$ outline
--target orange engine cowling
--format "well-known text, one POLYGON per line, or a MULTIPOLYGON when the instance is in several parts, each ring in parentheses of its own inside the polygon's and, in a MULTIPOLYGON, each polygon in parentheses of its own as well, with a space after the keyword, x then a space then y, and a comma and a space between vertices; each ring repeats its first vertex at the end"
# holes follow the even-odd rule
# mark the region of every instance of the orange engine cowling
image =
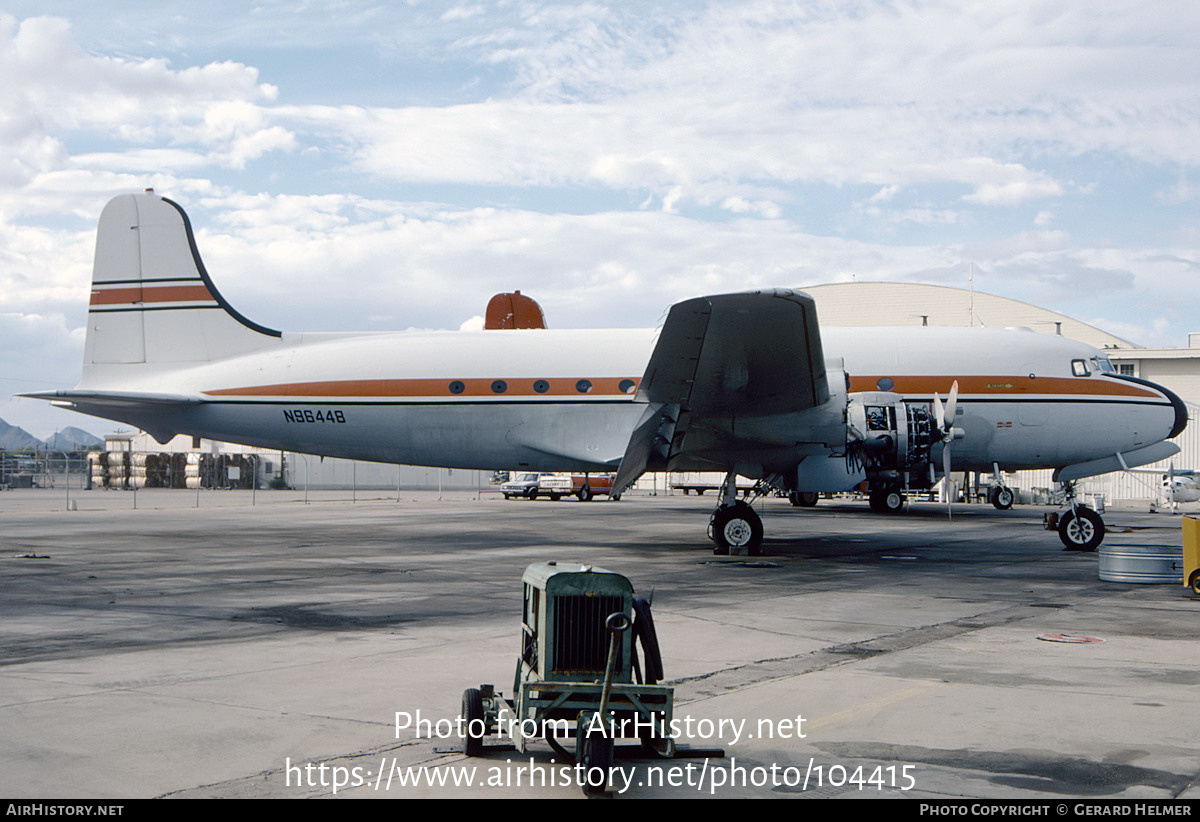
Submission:
POLYGON ((494 295, 489 301, 486 311, 484 328, 488 330, 509 329, 545 329, 546 325, 542 308, 536 301, 517 290, 511 293, 502 293, 494 295))

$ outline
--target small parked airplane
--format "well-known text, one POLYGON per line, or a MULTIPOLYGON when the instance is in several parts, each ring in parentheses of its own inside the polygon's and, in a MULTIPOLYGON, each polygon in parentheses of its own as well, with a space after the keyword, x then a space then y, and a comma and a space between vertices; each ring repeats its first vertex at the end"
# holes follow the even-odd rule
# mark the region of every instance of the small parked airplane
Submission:
POLYGON ((906 490, 927 488, 951 470, 1006 471, 1053 466, 1071 501, 1058 529, 1066 547, 1092 551, 1104 536, 1101 517, 1073 499, 1076 479, 1166 459, 1180 450, 1168 441, 1187 425, 1186 407, 1175 394, 1150 382, 1117 375, 1101 351, 1076 341, 1019 330, 932 327, 819 329, 813 299, 799 290, 776 289, 695 298, 673 305, 661 330, 549 330, 522 299, 497 306, 498 315, 532 317, 524 327, 476 332, 284 333, 250 322, 223 299, 202 263, 188 218, 180 206, 149 191, 112 199, 100 217, 81 380, 74 389, 24 395, 138 426, 163 443, 177 433, 335 457, 470 469, 513 467, 535 471, 618 471, 612 494, 617 497, 647 471, 722 471, 727 477, 710 525, 716 553, 759 552, 764 528, 753 508, 736 494, 737 474, 796 496, 864 488, 876 510, 900 510, 906 490))
POLYGON ((1200 485, 1195 476, 1173 476, 1163 479, 1163 489, 1170 502, 1177 503, 1193 502, 1200 501, 1200 485))

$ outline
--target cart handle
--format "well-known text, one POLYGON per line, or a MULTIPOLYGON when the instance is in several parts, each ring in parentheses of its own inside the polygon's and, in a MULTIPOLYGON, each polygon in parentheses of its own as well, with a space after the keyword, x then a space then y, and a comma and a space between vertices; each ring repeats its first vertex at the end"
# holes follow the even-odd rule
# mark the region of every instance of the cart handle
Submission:
POLYGON ((606 627, 611 633, 611 639, 602 691, 598 710, 602 723, 607 712, 612 683, 620 642, 620 635, 631 627, 632 623, 631 618, 625 612, 615 612, 608 616, 605 623, 606 627))

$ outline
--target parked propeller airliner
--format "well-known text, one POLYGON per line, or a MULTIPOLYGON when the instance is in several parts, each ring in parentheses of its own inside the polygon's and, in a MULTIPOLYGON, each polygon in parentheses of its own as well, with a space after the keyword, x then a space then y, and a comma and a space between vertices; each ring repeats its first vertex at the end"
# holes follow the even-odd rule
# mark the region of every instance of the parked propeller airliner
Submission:
POLYGON ((1068 548, 1095 549, 1104 533, 1098 514, 1073 500, 1073 484, 1079 478, 1163 460, 1180 450, 1167 440, 1181 433, 1188 417, 1181 399, 1159 385, 1115 374, 1102 352, 1077 341, 1020 330, 965 328, 818 328, 813 298, 797 290, 779 289, 701 297, 675 304, 659 331, 523 329, 479 332, 283 333, 248 321, 222 298, 201 261, 187 216, 177 204, 149 192, 112 199, 99 221, 82 377, 74 389, 26 395, 140 427, 162 442, 177 433, 335 457, 469 469, 516 467, 537 471, 616 471, 614 497, 648 471, 723 471, 727 480, 710 528, 718 554, 736 548, 759 552, 763 524, 749 503, 737 499, 734 479, 739 474, 796 496, 865 488, 876 510, 900 510, 905 490, 927 488, 949 470, 1003 471, 1053 467, 1071 502, 1058 530, 1068 548))

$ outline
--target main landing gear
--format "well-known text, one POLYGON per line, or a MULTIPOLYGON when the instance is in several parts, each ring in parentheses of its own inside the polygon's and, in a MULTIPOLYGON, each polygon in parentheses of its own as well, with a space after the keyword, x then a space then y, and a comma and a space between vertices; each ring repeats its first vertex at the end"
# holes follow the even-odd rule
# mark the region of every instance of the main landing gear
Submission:
POLYGON ((761 554, 761 546, 763 535, 763 526, 760 518, 748 502, 737 499, 736 474, 730 472, 722 484, 721 501, 711 517, 708 534, 714 543, 714 555, 728 555, 732 550, 744 550, 748 556, 757 556, 761 554))
POLYGON ((1003 475, 997 462, 993 462, 993 485, 988 492, 988 501, 998 510, 1007 510, 1011 508, 1015 500, 1015 496, 1012 490, 1003 484, 1003 475))
POLYGON ((870 491, 868 499, 871 510, 881 513, 898 513, 903 510, 905 503, 905 498, 902 492, 897 488, 878 488, 870 491))
POLYGON ((815 507, 819 500, 819 494, 816 492, 802 492, 794 491, 789 494, 788 498, 791 504, 796 507, 815 507))
POLYGON ((998 510, 1007 510, 1011 508, 1014 502, 1014 495, 1011 489, 1005 486, 993 486, 988 493, 988 501, 998 510))

